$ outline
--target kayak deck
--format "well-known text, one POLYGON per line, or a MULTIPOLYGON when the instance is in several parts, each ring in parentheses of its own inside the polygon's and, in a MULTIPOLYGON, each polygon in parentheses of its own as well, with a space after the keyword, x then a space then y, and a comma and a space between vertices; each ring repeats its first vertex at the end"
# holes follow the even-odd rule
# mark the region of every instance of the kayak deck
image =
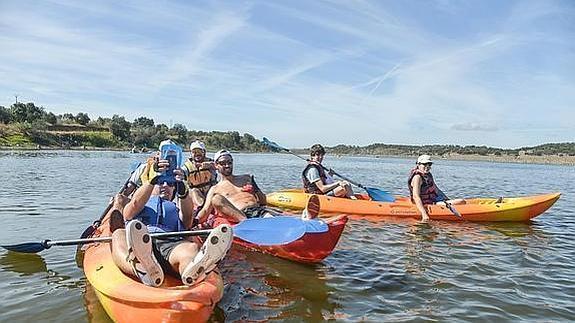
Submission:
MULTIPOLYGON (((116 322, 158 322, 162 321, 179 322, 204 322, 208 320, 215 305, 223 297, 223 282, 221 276, 215 272, 210 273, 206 279, 193 287, 183 286, 180 280, 167 275, 163 285, 157 288, 147 286, 120 271, 112 259, 110 243, 89 244, 84 248, 85 252, 83 266, 86 277, 94 289, 99 300, 110 317, 116 322)), ((92 237, 110 236, 107 216, 92 237)))

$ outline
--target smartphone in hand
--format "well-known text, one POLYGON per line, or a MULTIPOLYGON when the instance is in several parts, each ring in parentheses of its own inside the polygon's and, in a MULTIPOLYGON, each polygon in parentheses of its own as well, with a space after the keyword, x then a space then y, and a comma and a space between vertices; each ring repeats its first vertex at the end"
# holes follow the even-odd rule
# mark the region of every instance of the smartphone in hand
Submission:
POLYGON ((182 161, 183 160, 182 151, 181 147, 174 143, 170 141, 161 145, 161 159, 166 159, 169 163, 169 167, 160 177, 158 181, 159 183, 166 182, 172 183, 175 182, 175 178, 174 171, 176 168, 181 167, 182 161))

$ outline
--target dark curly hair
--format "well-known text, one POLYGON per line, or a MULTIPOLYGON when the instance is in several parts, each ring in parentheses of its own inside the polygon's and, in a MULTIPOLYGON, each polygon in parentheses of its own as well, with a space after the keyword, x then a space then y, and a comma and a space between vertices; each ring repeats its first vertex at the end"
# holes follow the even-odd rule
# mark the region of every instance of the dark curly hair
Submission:
POLYGON ((326 152, 324 148, 321 144, 315 144, 311 146, 310 151, 310 156, 317 155, 325 155, 326 152))

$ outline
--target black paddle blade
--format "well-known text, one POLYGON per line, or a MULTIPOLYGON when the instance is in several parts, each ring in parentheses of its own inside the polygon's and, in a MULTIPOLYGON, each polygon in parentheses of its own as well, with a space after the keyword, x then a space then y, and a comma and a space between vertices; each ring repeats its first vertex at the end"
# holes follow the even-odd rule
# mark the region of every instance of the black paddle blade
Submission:
POLYGON ((48 249, 47 248, 44 243, 38 243, 30 242, 28 243, 17 244, 11 245, 2 245, 2 247, 10 251, 22 253, 37 253, 46 249, 48 249))
POLYGON ((276 143, 269 140, 265 137, 263 137, 263 141, 262 139, 263 144, 267 146, 273 150, 282 151, 286 150, 286 148, 280 146, 276 143))

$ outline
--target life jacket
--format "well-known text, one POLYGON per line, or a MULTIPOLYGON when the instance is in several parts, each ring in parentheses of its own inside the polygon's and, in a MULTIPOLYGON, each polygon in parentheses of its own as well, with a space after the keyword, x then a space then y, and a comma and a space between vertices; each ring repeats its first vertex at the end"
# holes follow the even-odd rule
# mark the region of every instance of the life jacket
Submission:
MULTIPOLYGON (((184 165, 187 170, 187 180, 189 184, 190 188, 197 188, 206 193, 209 189, 209 188, 217 183, 217 174, 214 170, 208 169, 201 169, 196 167, 196 163, 190 160, 187 160, 184 165)), ((203 161, 211 161, 211 159, 207 158, 203 161)))
POLYGON ((179 210, 174 202, 160 198, 159 196, 151 196, 143 209, 135 218, 147 225, 149 232, 153 233, 156 232, 179 232, 184 226, 179 216, 179 210))
POLYGON ((437 186, 435 185, 433 177, 431 173, 424 173, 416 168, 411 170, 410 175, 408 181, 409 190, 410 190, 411 201, 414 202, 413 197, 413 188, 411 185, 412 180, 414 176, 419 175, 422 177, 422 181, 420 191, 420 196, 423 204, 433 204, 436 202, 438 195, 437 186))
POLYGON ((306 175, 307 175, 307 171, 312 167, 317 169, 319 173, 322 183, 326 183, 327 176, 322 166, 315 163, 308 163, 308 164, 302 173, 302 178, 304 190, 305 193, 318 194, 324 194, 317 186, 315 183, 311 183, 308 179, 306 175))

